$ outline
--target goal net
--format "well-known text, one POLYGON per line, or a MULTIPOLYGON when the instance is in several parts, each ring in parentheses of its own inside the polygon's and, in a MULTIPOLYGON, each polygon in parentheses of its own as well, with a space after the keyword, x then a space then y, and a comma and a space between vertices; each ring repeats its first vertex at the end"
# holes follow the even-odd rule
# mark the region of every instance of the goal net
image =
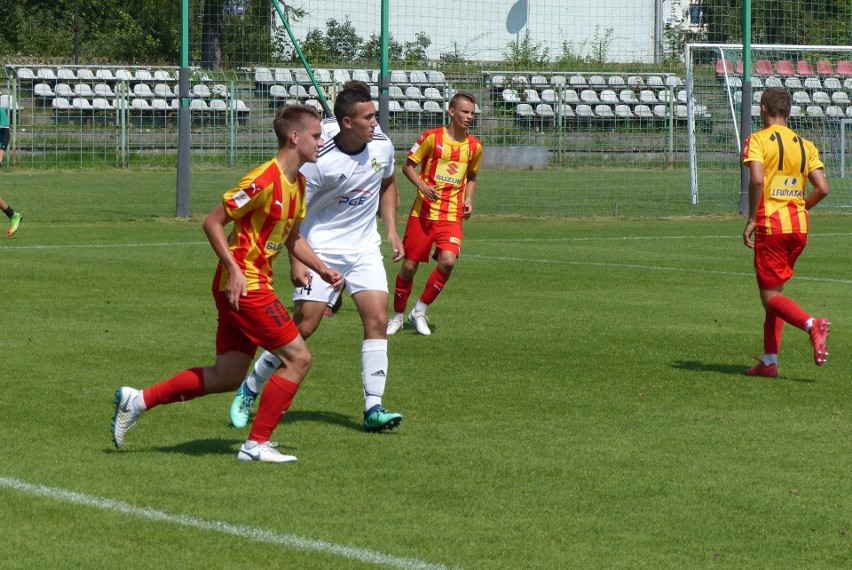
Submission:
POLYGON ((748 133, 762 128, 759 102, 764 89, 774 86, 785 87, 790 93, 794 101, 788 125, 818 146, 830 183, 831 193, 821 206, 836 209, 852 208, 852 162, 848 159, 852 148, 852 46, 810 46, 754 45, 751 51, 751 100, 743 100, 743 48, 736 44, 691 44, 686 46, 686 76, 691 100, 700 100, 706 108, 690 109, 688 124, 692 200, 699 204, 739 207, 741 184, 741 131, 748 133), (741 110, 745 104, 750 111, 751 124, 741 125, 741 110))

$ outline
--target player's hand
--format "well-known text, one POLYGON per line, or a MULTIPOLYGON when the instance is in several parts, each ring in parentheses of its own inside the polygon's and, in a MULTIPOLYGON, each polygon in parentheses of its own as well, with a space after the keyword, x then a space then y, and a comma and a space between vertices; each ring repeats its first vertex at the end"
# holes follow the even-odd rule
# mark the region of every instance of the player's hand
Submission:
POLYGON ((431 201, 435 201, 439 199, 440 195, 436 188, 431 186, 427 186, 425 191, 421 191, 422 194, 431 201))
POLYGON ((342 289, 344 282, 344 276, 338 271, 327 266, 318 272, 321 278, 328 283, 332 285, 335 291, 339 291, 342 289))
POLYGON ((405 255, 404 248, 402 242, 398 236, 389 236, 389 242, 391 246, 393 253, 392 261, 395 263, 403 259, 405 255))
POLYGON ((753 220, 749 220, 746 224, 743 235, 744 244, 750 249, 754 249, 754 245, 753 236, 755 229, 757 223, 753 220))
POLYGON ((228 282, 226 288, 227 298, 230 305, 234 310, 239 310, 239 298, 247 296, 247 281, 244 274, 238 270, 233 272, 229 272, 228 282))
POLYGON ((466 220, 470 219, 473 209, 472 204, 468 203, 464 203, 463 208, 462 219, 466 220))
POLYGON ((293 258, 291 261, 291 281, 294 286, 298 288, 307 287, 311 282, 312 278, 311 273, 308 267, 293 258))

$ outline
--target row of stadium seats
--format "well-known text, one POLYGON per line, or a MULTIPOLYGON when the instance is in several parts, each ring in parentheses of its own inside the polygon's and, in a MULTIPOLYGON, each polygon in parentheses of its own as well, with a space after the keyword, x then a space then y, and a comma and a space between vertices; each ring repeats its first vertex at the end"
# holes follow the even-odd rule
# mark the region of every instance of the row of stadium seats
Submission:
MULTIPOLYGON (((852 99, 847 92, 842 90, 829 93, 822 91, 817 91, 810 93, 806 91, 799 90, 791 93, 792 99, 794 105, 805 106, 813 104, 825 107, 831 105, 839 105, 841 106, 852 105, 852 99)), ((752 94, 752 103, 759 105, 763 90, 754 90, 752 94)), ((738 104, 742 102, 742 91, 735 91, 733 94, 734 101, 738 104)))
MULTIPOLYGON (((752 74, 758 76, 769 76, 774 75, 786 77, 790 76, 809 77, 818 76, 827 77, 831 76, 852 77, 852 61, 844 60, 837 61, 836 66, 831 60, 823 59, 816 62, 816 67, 808 60, 798 60, 795 64, 790 60, 781 60, 774 62, 765 59, 756 61, 752 68, 752 74)), ((715 67, 717 75, 742 75, 744 70, 743 61, 738 61, 735 65, 731 60, 719 58, 716 62, 715 67)))
MULTIPOLYGON (((294 84, 289 86, 278 84, 271 84, 268 89, 268 95, 272 99, 273 106, 277 106, 277 101, 283 99, 291 99, 301 101, 311 98, 318 98, 320 91, 325 98, 329 98, 329 94, 321 85, 319 93, 313 85, 306 87, 300 84, 294 84)), ((399 101, 406 100, 424 101, 429 100, 443 102, 446 98, 439 87, 427 87, 422 90, 416 86, 409 86, 404 89, 392 84, 388 89, 390 99, 399 101)), ((379 90, 377 85, 370 85, 371 94, 374 99, 379 99, 379 90)))
POLYGON ((22 84, 42 82, 53 85, 58 82, 103 82, 113 84, 120 81, 129 82, 169 82, 173 83, 177 81, 177 72, 167 69, 160 69, 152 70, 145 68, 141 68, 133 70, 121 68, 117 69, 106 68, 70 67, 39 67, 34 71, 28 67, 13 67, 17 77, 22 84))
MULTIPOLYGON (((642 122, 667 122, 672 116, 679 122, 686 121, 688 110, 686 105, 680 104, 673 107, 662 104, 651 106, 643 104, 632 106, 624 104, 620 104, 613 106, 606 104, 591 105, 587 104, 571 105, 562 105, 561 108, 542 103, 535 105, 520 103, 516 109, 516 118, 519 125, 538 124, 545 126, 551 125, 561 114, 562 120, 595 120, 602 121, 625 120, 634 120, 642 122)), ((707 107, 696 105, 694 111, 698 120, 710 117, 707 107)))
MULTIPOLYGON (((45 82, 33 84, 33 96, 40 100, 49 100, 55 97, 71 98, 75 97, 90 98, 98 97, 113 98, 118 94, 122 84, 114 85, 104 82, 94 84, 84 83, 69 84, 60 82, 52 86, 45 82)), ((157 83, 152 86, 147 83, 137 83, 131 87, 125 86, 126 97, 151 99, 156 98, 170 99, 179 96, 177 87, 164 83, 157 83)), ((222 84, 214 84, 209 86, 205 83, 196 83, 191 87, 190 96, 194 98, 209 99, 215 97, 228 99, 230 95, 227 85, 222 84)))
MULTIPOLYGON (((831 105, 824 107, 817 105, 799 106, 801 105, 792 105, 791 110, 790 117, 793 121, 804 118, 817 119, 832 119, 839 120, 852 118, 852 106, 846 106, 845 109, 841 106, 837 105, 831 105)), ((757 118, 760 114, 760 105, 751 105, 751 115, 757 118)))
MULTIPOLYGON (((280 85, 312 85, 311 79, 306 70, 300 67, 295 69, 279 68, 257 67, 253 70, 255 83, 259 86, 280 85)), ((379 70, 355 69, 314 69, 313 74, 318 83, 322 85, 341 85, 353 79, 369 84, 378 85, 379 81, 379 70)), ((402 87, 413 85, 420 87, 443 87, 447 82, 442 71, 410 71, 398 70, 389 72, 391 85, 402 87)))
MULTIPOLYGON (((799 90, 804 89, 813 91, 820 90, 826 90, 830 91, 839 90, 852 90, 852 77, 841 80, 840 78, 834 77, 829 77, 821 79, 817 77, 809 77, 805 78, 793 77, 789 77, 782 79, 777 76, 770 76, 765 78, 753 77, 751 79, 752 88, 756 89, 774 87, 784 87, 789 90, 799 90)), ((725 84, 734 88, 738 88, 742 87, 742 79, 737 76, 729 76, 725 84)))
POLYGON ((522 89, 527 87, 542 89, 550 87, 557 88, 568 86, 577 89, 583 88, 602 89, 624 86, 629 87, 646 87, 654 89, 673 88, 680 87, 685 83, 678 75, 649 75, 644 77, 640 75, 602 74, 593 74, 588 76, 578 73, 573 74, 553 74, 549 78, 543 75, 532 75, 520 74, 511 76, 495 74, 486 74, 486 81, 491 87, 493 91, 500 91, 504 88, 522 89))
MULTIPOLYGON (((116 121, 117 111, 124 107, 127 111, 131 122, 138 124, 164 124, 176 118, 180 105, 179 99, 150 99, 109 99, 101 97, 90 99, 78 97, 69 100, 63 97, 55 97, 51 103, 55 122, 62 124, 75 123, 110 124, 116 121)), ((251 111, 243 100, 236 99, 228 101, 221 99, 213 99, 208 102, 201 99, 192 99, 190 103, 190 115, 193 120, 205 122, 209 119, 223 123, 233 116, 236 120, 245 121, 251 111)))
MULTIPOLYGON (((579 92, 573 89, 563 89, 561 93, 561 99, 564 103, 573 104, 585 103, 590 104, 602 103, 607 104, 649 104, 666 103, 673 99, 682 103, 687 103, 687 94, 686 90, 681 89, 676 92, 668 90, 655 91, 646 89, 642 89, 637 92, 631 89, 621 89, 617 95, 616 90, 606 89, 599 92, 591 89, 586 89, 579 92)), ((505 89, 501 92, 500 101, 505 107, 521 103, 535 104, 540 102, 554 104, 560 100, 560 90, 546 89, 540 93, 532 88, 520 92, 513 89, 505 89)))

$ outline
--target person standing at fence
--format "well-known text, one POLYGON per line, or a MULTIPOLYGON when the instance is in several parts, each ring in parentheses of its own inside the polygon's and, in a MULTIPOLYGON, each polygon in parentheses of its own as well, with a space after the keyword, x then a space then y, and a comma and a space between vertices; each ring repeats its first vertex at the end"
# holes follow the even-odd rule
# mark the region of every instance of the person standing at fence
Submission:
POLYGON ((787 91, 779 87, 765 89, 761 99, 761 118, 764 129, 750 134, 744 146, 743 163, 750 171, 749 194, 749 212, 743 235, 745 245, 754 250, 754 265, 761 299, 765 312, 763 331, 764 353, 756 366, 745 371, 748 376, 777 377, 777 361, 784 323, 788 323, 809 333, 815 364, 822 367, 827 357, 826 341, 831 323, 824 317, 815 318, 806 312, 792 299, 784 295, 784 285, 792 276, 795 262, 806 246, 809 227, 809 211, 829 193, 829 187, 818 151, 812 143, 786 126, 792 102, 787 91), (811 192, 806 194, 807 181, 813 185, 811 192))
MULTIPOLYGON (((387 338, 388 283, 383 261, 376 214, 381 212, 394 263, 403 259, 403 247, 396 228, 398 189, 395 175, 394 148, 387 136, 376 133, 376 112, 369 91, 358 88, 341 90, 335 101, 334 110, 340 130, 323 148, 316 164, 306 164, 302 171, 307 181, 307 210, 302 229, 307 240, 324 262, 342 273, 351 298, 359 313, 363 326, 363 339, 361 349, 361 375, 364 397, 363 430, 373 432, 392 429, 400 425, 402 416, 383 407, 382 403, 388 375, 387 338)), ((316 331, 322 320, 325 307, 340 293, 314 279, 305 279, 311 272, 302 264, 291 258, 293 280, 296 285, 294 317, 301 334, 306 340, 316 331)), ((260 392, 269 374, 279 364, 273 354, 265 353, 256 361, 253 371, 241 386, 232 403, 230 413, 232 424, 236 427, 246 426, 255 399, 260 392)))
POLYGON ((433 244, 436 250, 432 256, 438 263, 430 275, 423 291, 407 319, 422 336, 432 334, 427 322, 426 310, 435 300, 446 284, 459 256, 463 237, 462 221, 469 219, 473 211, 473 200, 482 154, 482 146, 479 140, 468 133, 475 111, 475 98, 467 92, 457 92, 450 100, 448 111, 451 120, 447 126, 425 131, 411 148, 402 171, 418 191, 409 215, 403 242, 405 259, 396 279, 393 303, 395 313, 388 323, 387 334, 394 334, 403 328, 403 317, 413 286, 413 280, 420 263, 428 262, 433 244), (421 166, 420 173, 416 172, 417 164, 421 166))
POLYGON ((11 140, 10 121, 8 112, 5 107, 0 106, 0 166, 2 166, 8 146, 11 140))
POLYGON ((342 286, 342 275, 320 260, 298 230, 305 213, 305 181, 299 170, 305 162, 315 162, 322 143, 320 122, 316 111, 306 106, 294 105, 279 110, 273 122, 279 148, 275 157, 247 174, 236 187, 228 191, 203 222, 203 228, 219 260, 212 289, 218 312, 218 326, 216 336, 216 360, 213 366, 187 369, 169 379, 142 390, 122 386, 116 392, 112 430, 115 447, 124 447, 126 432, 134 426, 142 413, 156 406, 194 399, 209 394, 231 391, 238 387, 247 372, 258 346, 270 351, 280 362, 265 391, 252 429, 237 455, 239 460, 279 463, 297 460, 294 456, 281 454, 270 440, 272 432, 288 409, 312 363, 312 357, 293 320, 274 292, 271 263, 285 247, 293 258, 308 267, 332 288, 342 286), (230 236, 226 236, 225 226, 233 224, 230 236))

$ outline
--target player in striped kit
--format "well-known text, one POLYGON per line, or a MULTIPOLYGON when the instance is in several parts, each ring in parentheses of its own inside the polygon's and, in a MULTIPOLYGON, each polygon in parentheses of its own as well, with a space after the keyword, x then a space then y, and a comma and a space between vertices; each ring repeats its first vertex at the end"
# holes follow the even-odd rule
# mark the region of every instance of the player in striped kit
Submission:
POLYGON ((467 133, 475 113, 475 99, 470 93, 458 92, 450 99, 449 108, 450 122, 447 126, 424 132, 409 151, 403 172, 417 189, 415 201, 409 216, 403 241, 406 257, 396 279, 394 297, 394 315, 388 324, 387 334, 394 334, 403 328, 403 317, 413 286, 413 280, 420 263, 428 262, 433 244, 436 248, 432 256, 438 264, 429 276, 422 294, 407 318, 421 335, 431 335, 425 312, 445 286, 459 256, 463 237, 462 220, 470 219, 473 209, 473 200, 482 154, 482 146, 478 139, 467 133), (415 172, 420 164, 420 173, 415 172))
POLYGON ((273 123, 279 146, 275 157, 247 174, 237 186, 224 194, 222 200, 204 220, 203 228, 219 260, 212 288, 218 312, 215 365, 202 368, 191 368, 143 390, 123 386, 116 391, 112 430, 115 447, 124 447, 126 432, 134 426, 142 413, 156 406, 194 399, 209 394, 233 391, 245 376, 258 346, 264 347, 280 360, 264 394, 253 428, 238 453, 238 460, 280 463, 297 460, 294 456, 281 454, 269 437, 289 407, 312 362, 312 357, 293 320, 274 293, 271 264, 283 248, 333 288, 342 287, 342 275, 320 260, 299 232, 299 226, 305 215, 305 181, 299 170, 305 162, 315 162, 322 143, 320 120, 315 110, 299 105, 279 110, 273 123), (230 236, 226 236, 225 226, 233 224, 230 236))
POLYGON ((749 135, 744 147, 743 163, 750 171, 749 196, 749 213, 743 236, 745 245, 754 250, 754 264, 761 300, 765 310, 764 331, 764 353, 758 364, 745 371, 749 376, 777 377, 777 360, 784 322, 808 332, 813 347, 815 364, 822 367, 827 357, 826 341, 831 324, 823 317, 815 318, 806 312, 792 299, 784 295, 784 285, 792 276, 795 262, 806 246, 809 227, 809 211, 827 195, 829 190, 822 162, 815 145, 787 127, 786 121, 791 109, 791 97, 783 88, 773 87, 765 90, 761 98, 761 117, 764 128, 749 135), (813 185, 812 191, 806 194, 807 181, 813 185))
MULTIPOLYGON (((368 90, 348 87, 339 93, 334 104, 339 130, 320 152, 317 164, 305 165, 302 170, 307 182, 307 212, 301 228, 305 237, 323 261, 343 274, 346 286, 362 320, 364 332, 361 353, 361 371, 364 399, 363 428, 369 432, 393 429, 401 423, 402 415, 384 409, 382 404, 388 373, 387 341, 386 337, 388 296, 387 278, 380 248, 381 238, 378 232, 376 214, 380 211, 395 261, 403 259, 403 247, 396 228, 398 192, 394 170, 394 148, 387 136, 376 132, 376 113, 368 90)), ((294 282, 297 288, 294 294, 294 317, 301 334, 307 340, 321 324, 325 309, 340 293, 314 279, 304 286, 304 277, 312 273, 303 264, 291 259, 294 282)), ((230 414, 233 425, 240 428, 246 425, 255 399, 261 391, 270 371, 279 365, 275 356, 265 353, 256 362, 252 372, 240 388, 231 405, 230 414)))

